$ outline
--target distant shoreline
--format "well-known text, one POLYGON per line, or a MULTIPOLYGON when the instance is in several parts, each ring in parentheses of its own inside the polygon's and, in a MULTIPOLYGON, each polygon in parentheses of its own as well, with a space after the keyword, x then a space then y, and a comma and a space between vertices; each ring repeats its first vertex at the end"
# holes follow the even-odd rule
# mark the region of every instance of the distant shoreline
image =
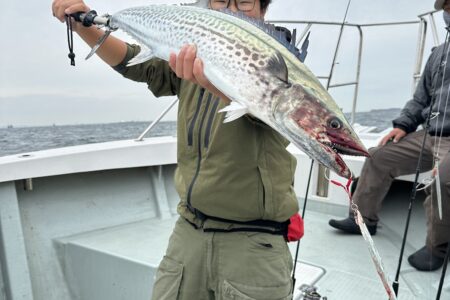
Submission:
MULTIPOLYGON (((56 127, 77 126, 81 126, 104 125, 124 124, 141 123, 148 123, 149 125, 154 121, 150 120, 147 121, 146 120, 142 121, 119 121, 103 123, 82 123, 60 124, 44 124, 26 125, 4 124, 0 124, 0 129, 8 129, 8 127, 12 126, 12 128, 41 128, 56 127)), ((399 114, 402 108, 388 108, 386 109, 375 109, 367 111, 356 112, 356 116, 361 115, 365 115, 373 113, 389 112, 390 116, 395 110, 399 114)), ((350 119, 351 112, 345 112, 346 117, 350 119)), ((166 123, 176 122, 176 120, 167 120, 162 122, 168 122, 166 123)))

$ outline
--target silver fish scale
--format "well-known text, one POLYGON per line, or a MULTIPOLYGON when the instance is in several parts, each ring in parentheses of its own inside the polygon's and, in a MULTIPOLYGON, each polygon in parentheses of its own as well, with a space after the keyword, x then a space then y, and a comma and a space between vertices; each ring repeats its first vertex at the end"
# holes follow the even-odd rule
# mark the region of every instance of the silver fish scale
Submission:
POLYGON ((111 20, 111 26, 116 26, 129 34, 144 46, 152 50, 153 54, 161 59, 168 60, 170 52, 178 53, 182 46, 186 44, 195 44, 197 48, 197 56, 201 58, 204 63, 204 71, 209 80, 216 86, 221 88, 224 93, 235 99, 246 99, 245 103, 249 108, 250 112, 256 111, 261 118, 268 122, 269 112, 260 114, 270 109, 268 90, 273 89, 276 83, 273 77, 261 71, 266 69, 270 58, 276 54, 274 50, 259 37, 217 16, 220 12, 190 7, 184 7, 168 5, 154 5, 123 10, 115 14, 111 20))

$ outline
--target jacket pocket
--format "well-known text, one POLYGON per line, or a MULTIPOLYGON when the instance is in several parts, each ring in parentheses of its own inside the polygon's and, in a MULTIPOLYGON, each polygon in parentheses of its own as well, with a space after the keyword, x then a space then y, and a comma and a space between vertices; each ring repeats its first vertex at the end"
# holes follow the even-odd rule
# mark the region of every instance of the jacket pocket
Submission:
POLYGON ((258 287, 245 285, 243 284, 231 283, 225 280, 222 284, 221 291, 221 295, 218 300, 292 300, 291 285, 290 283, 285 285, 273 287, 258 287))
POLYGON ((260 166, 258 166, 258 169, 260 176, 262 184, 262 190, 263 194, 262 201, 263 209, 262 207, 263 215, 263 219, 269 218, 274 216, 274 211, 272 195, 272 185, 269 173, 268 171, 260 166))
POLYGON ((183 271, 183 265, 165 256, 161 262, 156 274, 155 282, 153 290, 152 299, 155 300, 176 300, 178 299, 180 287, 182 279, 183 271))

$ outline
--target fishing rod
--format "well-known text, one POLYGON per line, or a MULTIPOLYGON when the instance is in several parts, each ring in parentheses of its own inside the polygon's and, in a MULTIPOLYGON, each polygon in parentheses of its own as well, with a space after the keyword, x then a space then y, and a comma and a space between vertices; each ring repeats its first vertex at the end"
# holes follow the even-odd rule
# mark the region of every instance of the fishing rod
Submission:
MULTIPOLYGON (((448 241, 447 245, 446 254, 444 260, 443 270, 442 271, 436 298, 436 300, 440 300, 444 282, 445 280, 448 263, 450 259, 450 241, 448 241)), ((447 32, 447 36, 448 36, 450 29, 450 27, 446 27, 447 32)), ((448 99, 448 94, 447 96, 447 101, 448 99)), ((441 135, 442 133, 442 128, 441 130, 441 135)), ((443 119, 442 124, 444 121, 443 119)), ((447 43, 447 38, 446 41, 447 43)))
MULTIPOLYGON (((432 110, 436 100, 434 93, 438 79, 445 68, 446 64, 446 60, 444 61, 450 41, 449 38, 449 27, 446 27, 447 31, 447 34, 440 60, 438 72, 435 81, 432 86, 431 99, 428 113, 424 130, 425 133, 423 138, 418 161, 416 169, 415 178, 410 196, 407 218, 404 232, 402 242, 396 274, 395 279, 392 284, 393 290, 398 297, 399 285, 399 280, 403 257, 409 228, 412 211, 412 205, 416 198, 418 185, 417 186, 422 164, 423 154, 426 142, 428 129, 430 128, 430 123, 433 115, 432 110)), ((442 85, 444 81, 444 77, 442 83, 442 85)))
POLYGON ((444 259, 444 263, 442 272, 437 293, 436 300, 440 300, 442 290, 445 279, 448 263, 448 262, 450 258, 450 242, 448 242, 447 250, 446 251, 446 255, 444 259))
MULTIPOLYGON (((344 17, 341 26, 338 41, 334 55, 329 77, 327 81, 327 89, 328 91, 331 84, 331 80, 334 70, 335 63, 340 45, 340 43, 342 36, 350 5, 352 0, 349 0, 346 9, 344 17)), ((308 199, 309 190, 312 177, 312 173, 314 166, 314 160, 312 159, 311 161, 309 173, 306 190, 304 200, 302 214, 302 218, 304 221, 308 199)), ((300 247, 300 240, 298 240, 297 243, 295 256, 293 270, 292 275, 292 279, 293 285, 292 290, 294 293, 296 281, 295 275, 297 263, 300 247)), ((308 35, 309 37, 309 32, 308 35)))

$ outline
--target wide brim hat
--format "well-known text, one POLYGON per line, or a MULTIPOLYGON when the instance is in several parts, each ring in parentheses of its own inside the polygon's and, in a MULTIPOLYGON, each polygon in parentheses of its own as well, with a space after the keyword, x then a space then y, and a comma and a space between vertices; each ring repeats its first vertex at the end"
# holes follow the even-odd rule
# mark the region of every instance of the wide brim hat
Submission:
POLYGON ((446 0, 436 0, 434 6, 434 7, 436 10, 440 10, 443 9, 444 4, 446 0))

